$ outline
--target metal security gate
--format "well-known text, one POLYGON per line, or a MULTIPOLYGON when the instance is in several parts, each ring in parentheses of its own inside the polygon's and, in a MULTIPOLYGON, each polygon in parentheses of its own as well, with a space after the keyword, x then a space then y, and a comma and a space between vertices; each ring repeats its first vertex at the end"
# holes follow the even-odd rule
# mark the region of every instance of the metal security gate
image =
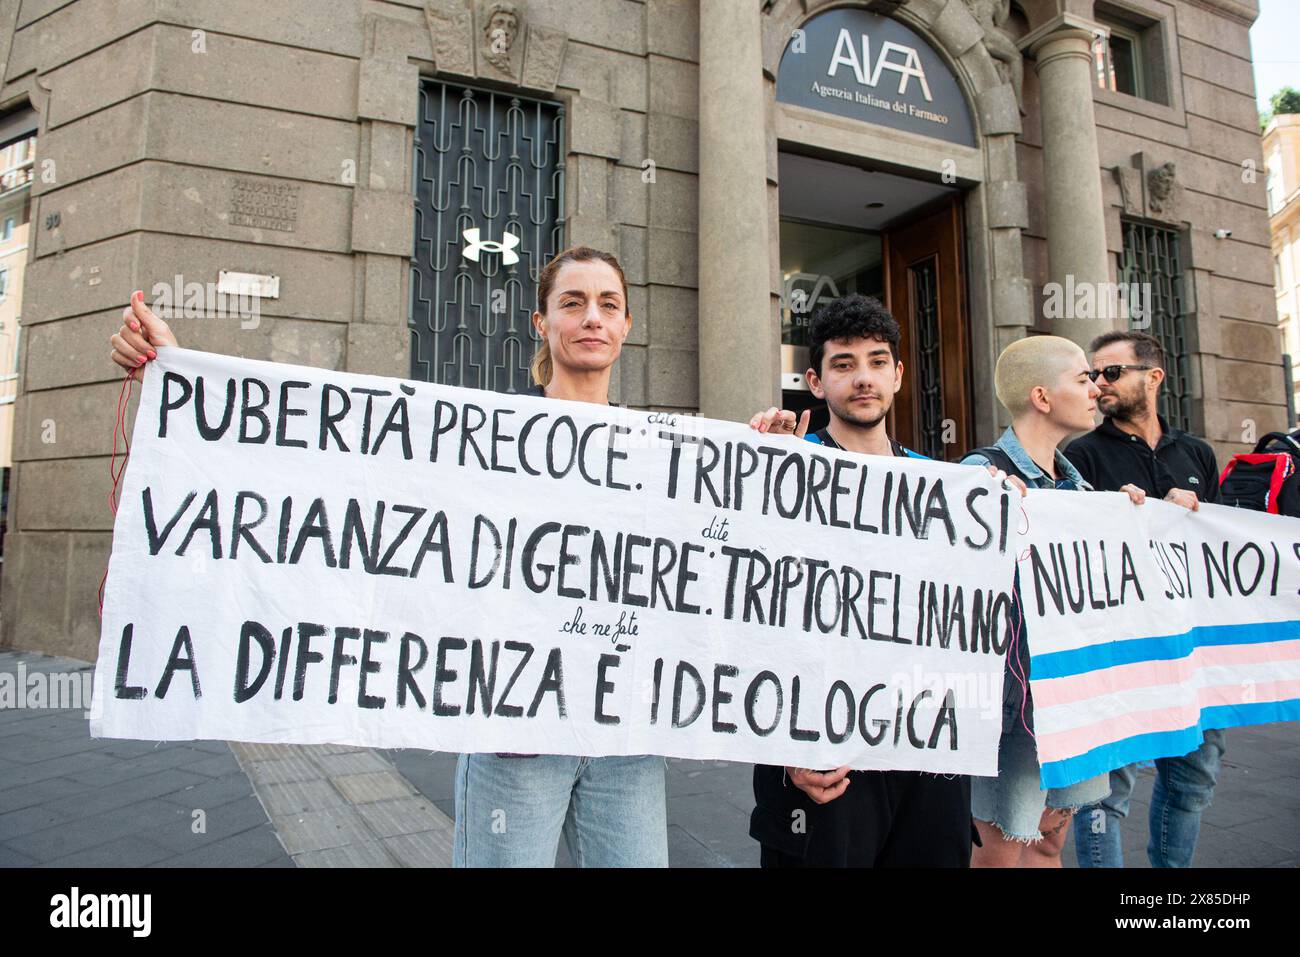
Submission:
POLYGON ((1166 380, 1158 396, 1158 412, 1175 428, 1190 431, 1192 402, 1190 364, 1186 338, 1186 319, 1183 306, 1179 235, 1177 231, 1124 219, 1123 224, 1123 248, 1119 262, 1119 281, 1124 287, 1147 286, 1150 290, 1150 316, 1144 317, 1151 325, 1143 329, 1159 341, 1166 356, 1166 380))
POLYGON ((515 394, 530 387, 528 369, 538 341, 531 323, 538 274, 547 261, 564 246, 564 109, 558 104, 429 81, 421 85, 419 118, 415 136, 415 236, 408 315, 411 338, 411 378, 515 394))
POLYGON ((914 329, 916 384, 919 408, 919 452, 931 458, 943 460, 945 456, 943 437, 945 417, 944 413, 938 292, 938 256, 934 255, 912 265, 908 269, 912 292, 912 322, 914 329))

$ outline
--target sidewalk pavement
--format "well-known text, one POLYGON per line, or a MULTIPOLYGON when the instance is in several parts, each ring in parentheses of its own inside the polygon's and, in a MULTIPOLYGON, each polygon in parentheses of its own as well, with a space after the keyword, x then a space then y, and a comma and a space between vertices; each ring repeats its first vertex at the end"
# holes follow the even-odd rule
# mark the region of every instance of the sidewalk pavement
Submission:
MULTIPOLYGON (((85 716, 88 700, 76 708, 0 708, 0 867, 43 866, 181 867, 186 866, 326 867, 345 866, 450 866, 452 821, 417 793, 379 752, 357 747, 247 744, 208 741, 154 742, 91 738, 85 716)), ((0 650, 0 673, 78 676, 92 667, 87 662, 0 650)))
MULTIPOLYGON (((80 708, 0 708, 0 867, 51 866, 305 866, 450 866, 455 755, 428 751, 190 741, 162 743, 90 738, 84 712, 88 700, 80 708)), ((1300 723, 1232 729, 1214 803, 1204 814, 1196 866, 1300 867, 1300 723)), ((758 845, 747 836, 752 799, 750 765, 672 759, 666 771, 670 862, 672 867, 752 867, 758 865, 758 845)), ((1146 769, 1140 776, 1124 838, 1127 866, 1146 867, 1146 824, 1154 773, 1146 769)), ((55 675, 85 672, 89 663, 22 652, 0 651, 0 672, 55 675)), ((1065 851, 1065 866, 1075 866, 1072 840, 1065 851)), ((571 864, 562 840, 556 863, 571 864)))

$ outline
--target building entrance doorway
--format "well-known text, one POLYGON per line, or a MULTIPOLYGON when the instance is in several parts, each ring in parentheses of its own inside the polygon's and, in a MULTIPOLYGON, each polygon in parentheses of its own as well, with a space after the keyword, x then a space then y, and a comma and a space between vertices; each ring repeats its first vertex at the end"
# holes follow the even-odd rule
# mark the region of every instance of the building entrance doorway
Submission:
POLYGON ((972 440, 970 385, 970 344, 962 253, 961 191, 953 187, 786 152, 780 155, 780 262, 782 274, 782 373, 783 407, 794 410, 813 409, 811 428, 821 428, 829 420, 825 407, 807 388, 808 328, 817 309, 840 296, 859 293, 881 299, 900 324, 900 358, 904 365, 903 384, 890 415, 890 433, 906 446, 933 458, 949 459, 967 450, 972 440))

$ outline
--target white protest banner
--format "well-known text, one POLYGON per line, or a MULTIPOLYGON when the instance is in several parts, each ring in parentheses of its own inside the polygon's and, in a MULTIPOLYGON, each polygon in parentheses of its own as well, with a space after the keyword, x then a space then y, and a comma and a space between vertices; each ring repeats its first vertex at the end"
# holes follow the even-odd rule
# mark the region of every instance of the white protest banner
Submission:
POLYGON ((110 561, 91 725, 95 735, 148 739, 214 739, 586 755, 651 754, 823 767, 892 768, 995 774, 1003 656, 1009 642, 1017 506, 984 470, 909 459, 852 455, 731 423, 480 391, 163 348, 146 372, 110 561))
POLYGON ((1204 504, 1197 512, 1151 499, 1137 507, 1120 493, 1071 493, 1032 490, 1024 503, 1028 517, 1028 556, 1018 566, 1029 646, 1033 718, 1043 787, 1060 787, 1139 761, 1186 754, 1200 746, 1205 729, 1300 719, 1300 519, 1204 504))

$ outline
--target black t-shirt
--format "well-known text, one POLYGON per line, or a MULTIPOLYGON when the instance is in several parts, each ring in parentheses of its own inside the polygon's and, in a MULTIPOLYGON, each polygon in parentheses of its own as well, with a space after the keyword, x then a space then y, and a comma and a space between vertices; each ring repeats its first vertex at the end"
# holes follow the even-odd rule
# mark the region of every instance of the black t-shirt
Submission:
MULTIPOLYGON (((815 444, 821 444, 829 448, 840 450, 842 449, 830 434, 828 428, 824 428, 814 433, 816 440, 815 444)), ((899 443, 892 437, 888 437, 890 443, 892 454, 897 457, 910 457, 906 448, 899 443)))
POLYGON ((1154 450, 1141 438, 1120 429, 1108 417, 1094 431, 1077 439, 1066 448, 1064 454, 1096 490, 1117 491, 1125 484, 1134 484, 1153 497, 1162 499, 1173 487, 1194 491, 1202 502, 1216 503, 1220 501, 1217 463, 1212 449, 1207 443, 1180 430, 1171 428, 1163 418, 1159 418, 1162 434, 1154 450))

